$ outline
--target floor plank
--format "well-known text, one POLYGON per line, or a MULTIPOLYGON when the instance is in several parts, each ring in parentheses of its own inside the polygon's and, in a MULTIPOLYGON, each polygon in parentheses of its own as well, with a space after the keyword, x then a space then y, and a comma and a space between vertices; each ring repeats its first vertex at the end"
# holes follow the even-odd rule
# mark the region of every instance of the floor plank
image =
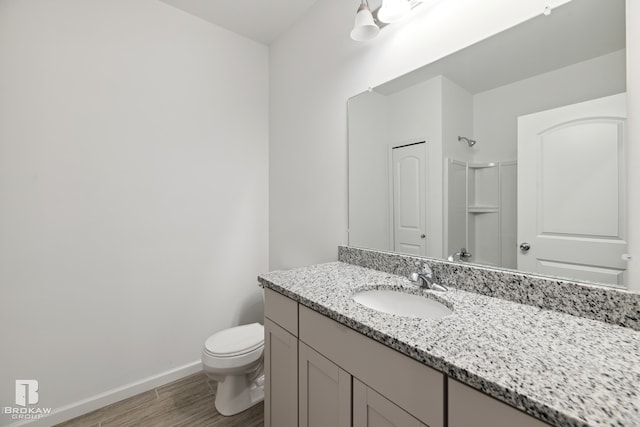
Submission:
POLYGON ((53 427, 262 427, 264 423, 264 407, 261 403, 235 416, 229 417, 222 416, 215 410, 214 401, 216 384, 211 382, 204 373, 198 373, 185 378, 113 404, 66 422, 59 424, 53 427))

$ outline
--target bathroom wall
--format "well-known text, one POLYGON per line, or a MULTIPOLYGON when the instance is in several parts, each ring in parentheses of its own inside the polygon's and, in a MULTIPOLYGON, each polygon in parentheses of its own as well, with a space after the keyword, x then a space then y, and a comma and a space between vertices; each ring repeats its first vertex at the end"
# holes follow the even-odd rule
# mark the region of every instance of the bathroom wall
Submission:
MULTIPOLYGON (((270 265, 272 269, 287 268, 337 259, 336 244, 347 244, 347 145, 346 102, 348 98, 519 23, 541 13, 547 5, 556 6, 566 1, 527 0, 523 1, 493 0, 482 2, 471 0, 449 0, 421 6, 403 26, 388 26, 374 41, 359 43, 348 38, 359 1, 319 0, 305 16, 270 46, 270 58, 270 265)), ((634 47, 640 44, 639 30, 630 25, 631 35, 628 42, 627 56, 632 70, 640 67, 634 47)), ((628 72, 628 90, 631 95, 630 116, 640 108, 640 87, 636 87, 628 72)), ((640 255, 630 262, 631 286, 640 289, 640 255)), ((630 217, 640 217, 640 195, 630 194, 630 217)), ((640 13, 628 2, 628 23, 637 20, 640 13)), ((629 138, 640 138, 640 129, 636 123, 629 126, 629 138)), ((629 152, 630 162, 640 162, 640 147, 629 152)), ((640 224, 629 231, 640 243, 640 224)))
POLYGON ((350 100, 351 105, 348 120, 355 125, 349 127, 349 139, 355 143, 349 146, 350 167, 349 174, 351 194, 349 201, 350 220, 358 227, 351 227, 352 239, 363 247, 378 248, 389 248, 391 244, 389 228, 389 197, 387 171, 388 167, 388 159, 387 146, 389 137, 387 97, 375 92, 365 92, 362 96, 350 100), (368 126, 358 126, 357 123, 372 123, 368 126))
POLYGON ((473 157, 475 153, 475 147, 469 147, 467 143, 458 141, 458 136, 466 136, 472 139, 474 134, 473 125, 474 112, 473 107, 473 95, 462 87, 448 78, 444 77, 440 77, 442 81, 442 116, 443 138, 442 142, 444 159, 451 158, 461 161, 473 161, 473 157))
MULTIPOLYGON (((238 323, 261 319, 261 298, 255 275, 268 269, 268 48, 154 0, 3 0, 0 4, 0 242, 0 330, 2 354, 0 369, 0 407, 14 405, 14 379, 39 379, 40 407, 67 408, 57 420, 75 415, 200 369, 200 354, 205 338, 215 331, 238 323)), ((11 421, 0 414, 0 426, 11 421)))

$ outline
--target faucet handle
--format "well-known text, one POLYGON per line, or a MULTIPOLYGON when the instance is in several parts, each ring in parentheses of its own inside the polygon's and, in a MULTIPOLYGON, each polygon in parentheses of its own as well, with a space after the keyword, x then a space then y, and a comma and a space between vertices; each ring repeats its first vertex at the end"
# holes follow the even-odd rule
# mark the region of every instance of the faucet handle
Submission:
POLYGON ((455 253, 448 256, 447 260, 452 262, 459 261, 464 261, 464 259, 469 258, 473 255, 465 249, 467 248, 461 248, 460 251, 455 253))
POLYGON ((428 274, 432 274, 432 271, 430 267, 426 261, 415 261, 414 265, 420 268, 420 273, 428 274))
POLYGON ((466 248, 461 248, 460 253, 460 257, 463 258, 469 258, 473 255, 469 252, 468 252, 466 248))

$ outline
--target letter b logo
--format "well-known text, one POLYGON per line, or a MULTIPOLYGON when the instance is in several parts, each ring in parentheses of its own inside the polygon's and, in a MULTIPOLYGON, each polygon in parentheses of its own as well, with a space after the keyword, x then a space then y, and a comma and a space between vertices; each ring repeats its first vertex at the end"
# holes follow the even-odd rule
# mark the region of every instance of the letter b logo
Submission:
POLYGON ((39 399, 38 390, 38 380, 15 380, 15 401, 16 405, 22 406, 26 406, 30 404, 34 404, 38 403, 39 399))

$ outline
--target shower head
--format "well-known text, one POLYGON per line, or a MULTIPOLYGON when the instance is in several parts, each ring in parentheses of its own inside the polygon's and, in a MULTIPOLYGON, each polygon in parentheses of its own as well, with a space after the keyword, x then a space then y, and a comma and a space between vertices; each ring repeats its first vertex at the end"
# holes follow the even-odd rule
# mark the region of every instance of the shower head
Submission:
POLYGON ((469 147, 473 147, 476 143, 476 140, 473 140, 466 137, 460 136, 458 136, 458 141, 462 141, 467 143, 469 147))

